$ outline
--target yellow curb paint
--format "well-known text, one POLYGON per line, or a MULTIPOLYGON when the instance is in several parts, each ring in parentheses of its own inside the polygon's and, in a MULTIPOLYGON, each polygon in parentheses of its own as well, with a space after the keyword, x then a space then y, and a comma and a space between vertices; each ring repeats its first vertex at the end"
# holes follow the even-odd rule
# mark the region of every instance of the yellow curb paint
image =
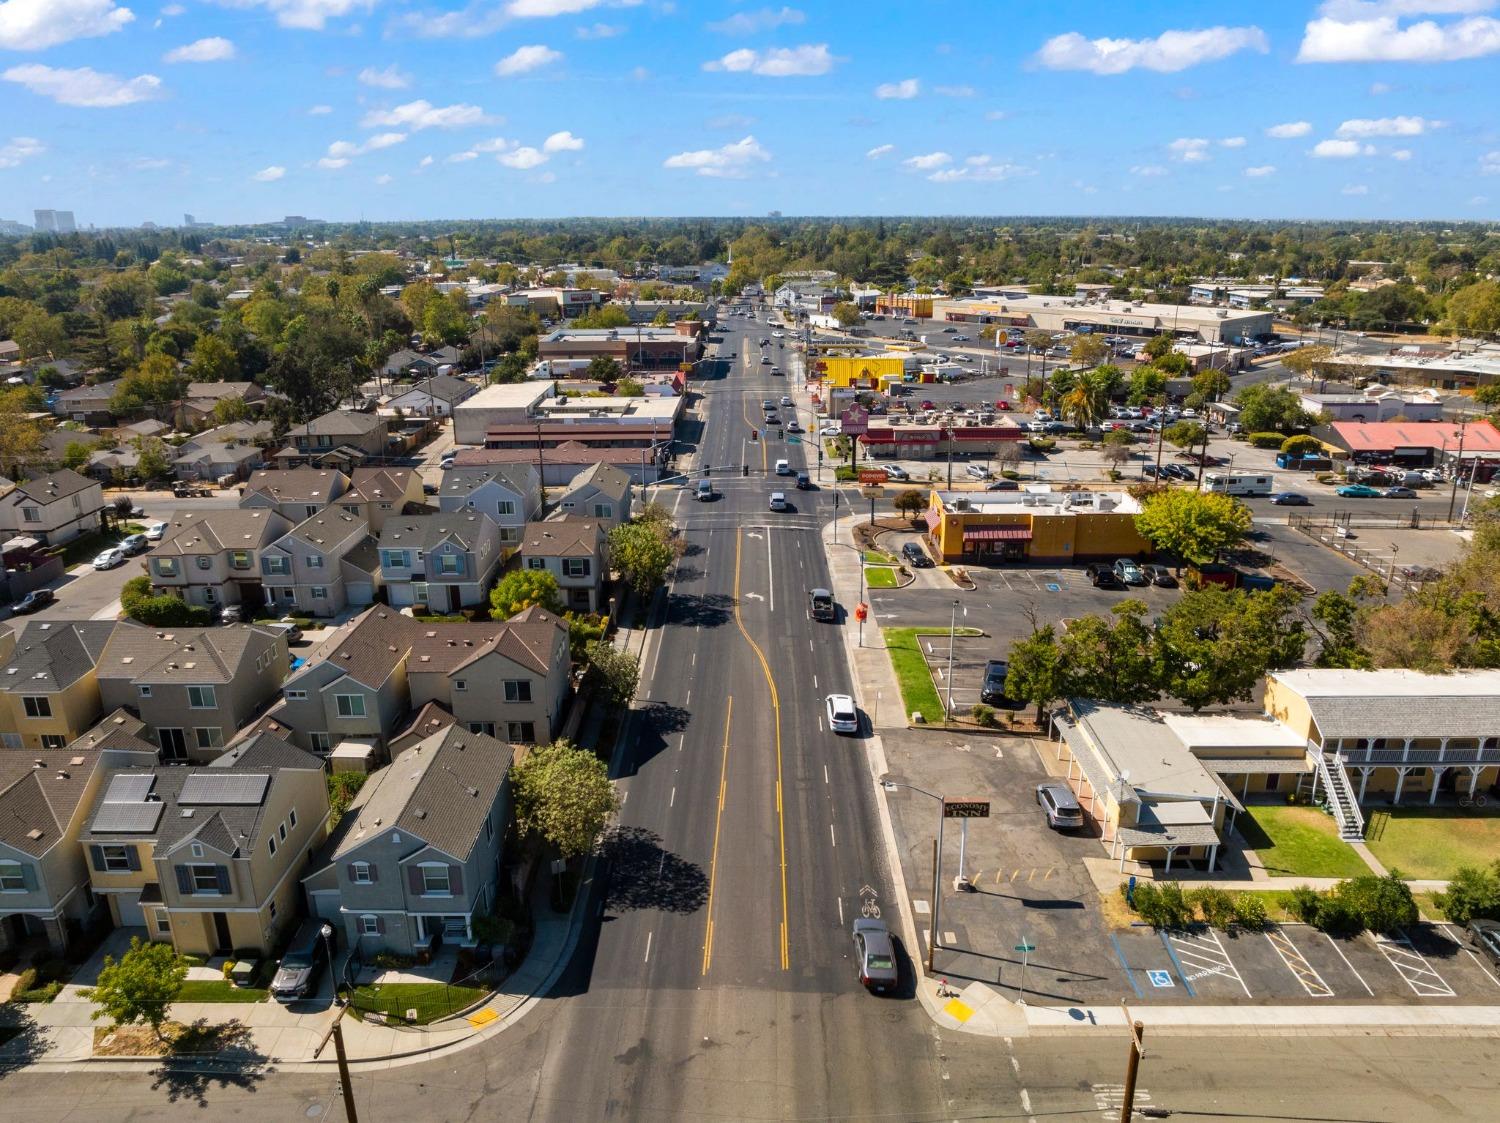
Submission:
POLYGON ((944 1013, 952 1017, 961 1024, 965 1023, 973 1017, 975 1011, 965 1003, 957 999, 951 999, 943 1008, 944 1013))
POLYGON ((499 1015, 492 1009, 487 1008, 471 1015, 466 1019, 471 1025, 477 1028, 487 1024, 497 1019, 499 1015))

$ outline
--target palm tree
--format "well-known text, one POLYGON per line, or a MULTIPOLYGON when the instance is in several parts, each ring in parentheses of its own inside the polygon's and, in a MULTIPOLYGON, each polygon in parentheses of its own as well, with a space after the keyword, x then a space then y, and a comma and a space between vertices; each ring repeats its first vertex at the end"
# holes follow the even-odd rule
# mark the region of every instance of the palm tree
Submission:
POLYGON ((1089 429, 1103 419, 1109 408, 1109 388, 1107 379, 1096 377, 1094 371, 1078 378, 1072 389, 1061 398, 1061 409, 1065 418, 1081 429, 1089 429))

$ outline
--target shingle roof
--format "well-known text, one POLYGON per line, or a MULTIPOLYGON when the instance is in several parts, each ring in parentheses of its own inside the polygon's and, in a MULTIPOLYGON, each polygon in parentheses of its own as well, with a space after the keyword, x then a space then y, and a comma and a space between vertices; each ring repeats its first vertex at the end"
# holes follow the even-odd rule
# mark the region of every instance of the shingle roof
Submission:
POLYGON ((456 724, 457 720, 451 712, 435 700, 424 704, 407 727, 392 738, 388 746, 391 752, 397 755, 406 748, 456 724))
POLYGON ((618 499, 624 496, 631 484, 631 476, 608 463, 598 462, 580 472, 569 485, 567 491, 570 492, 591 486, 606 494, 618 499))
POLYGON ((37 621, 31 623, 19 639, 9 661, 0 671, 0 688, 11 693, 49 693, 61 690, 76 682, 96 667, 115 627, 115 621, 37 621))
POLYGON ((476 389, 471 383, 443 374, 437 374, 419 381, 415 385, 399 394, 395 397, 406 397, 414 394, 424 398, 429 397, 451 404, 473 394, 476 389))
POLYGON ((341 489, 348 485, 348 478, 336 470, 307 467, 290 469, 261 469, 252 473, 245 485, 245 498, 262 493, 279 502, 327 503, 343 493, 341 489))
POLYGON ((91 729, 74 740, 69 747, 81 749, 96 749, 108 747, 127 748, 143 748, 155 754, 157 748, 143 737, 149 727, 136 716, 124 708, 119 708, 102 719, 91 729))
POLYGON ((197 445, 173 459, 173 464, 225 463, 238 465, 247 461, 259 460, 264 453, 256 444, 237 441, 212 441, 197 445))
POLYGON ((567 557, 592 556, 596 550, 600 534, 600 520, 589 518, 568 517, 544 522, 529 522, 525 528, 521 549, 523 557, 567 557))
POLYGON ((413 836, 461 861, 468 858, 509 772, 515 753, 510 745, 484 734, 472 733, 455 725, 442 729, 396 757, 388 767, 374 774, 361 790, 340 827, 340 837, 330 855, 336 860, 371 839, 378 832, 394 829, 413 836))
POLYGON ((361 501, 393 500, 404 496, 413 474, 409 468, 355 467, 351 473, 349 491, 343 499, 355 494, 361 501))
POLYGON ((410 628, 416 622, 383 605, 376 605, 337 630, 332 635, 317 646, 308 658, 309 668, 323 662, 331 663, 359 682, 374 690, 381 685, 410 648, 410 628))
POLYGON ((239 767, 243 769, 270 770, 281 768, 302 769, 322 771, 324 766, 320 759, 291 744, 272 730, 259 730, 237 740, 209 764, 209 768, 224 769, 239 767))
POLYGON ((283 538, 296 538, 322 549, 340 543, 356 532, 365 533, 368 525, 363 515, 357 516, 333 509, 327 509, 306 519, 286 533, 283 538))
POLYGON ((127 621, 114 624, 115 630, 99 659, 99 675, 104 678, 150 683, 228 683, 248 660, 256 657, 277 642, 278 633, 253 625, 241 624, 197 630, 187 629, 153 628, 127 621))
POLYGON ((153 555, 171 554, 188 555, 217 552, 229 549, 252 549, 261 547, 280 536, 288 522, 276 512, 266 509, 225 509, 205 511, 178 511, 169 523, 164 539, 152 551, 153 555))
POLYGON ((374 414, 348 410, 333 410, 302 425, 294 427, 292 434, 304 433, 314 435, 361 435, 386 426, 387 422, 382 418, 374 414))
POLYGON ((106 766, 146 765, 154 762, 155 750, 144 756, 126 752, 80 747, 76 743, 66 748, 0 752, 0 842, 33 856, 43 855, 60 841, 74 815, 93 771, 103 762, 106 766))
POLYGON ((522 497, 526 496, 529 482, 534 476, 534 468, 528 464, 509 463, 450 469, 444 473, 441 488, 441 495, 465 496, 493 481, 522 497))
POLYGON ((429 551, 446 541, 453 541, 466 550, 475 550, 484 539, 498 540, 499 526, 489 515, 480 512, 460 511, 423 515, 403 515, 388 519, 379 533, 380 546, 387 548, 413 548, 429 551))
POLYGON ((255 395, 259 388, 255 382, 242 381, 238 382, 190 382, 184 390, 184 397, 189 398, 211 399, 244 398, 255 395))
POLYGON ((1272 677, 1304 697, 1323 740, 1342 738, 1484 738, 1500 735, 1500 670, 1467 671, 1438 676, 1405 669, 1360 670, 1305 669, 1277 672, 1272 677))
POLYGON ((43 504, 51 503, 98 485, 95 481, 82 476, 70 469, 64 468, 33 480, 21 482, 16 485, 16 492, 34 499, 43 504))
POLYGON ((58 395, 58 401, 68 403, 82 402, 102 399, 108 401, 118 387, 120 380, 112 380, 91 385, 80 386, 63 391, 58 395))

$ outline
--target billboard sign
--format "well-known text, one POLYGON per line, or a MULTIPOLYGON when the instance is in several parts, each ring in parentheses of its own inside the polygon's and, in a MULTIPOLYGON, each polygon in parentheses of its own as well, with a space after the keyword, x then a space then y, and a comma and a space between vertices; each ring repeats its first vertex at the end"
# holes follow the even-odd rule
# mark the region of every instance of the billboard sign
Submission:
POLYGON ((843 411, 840 418, 843 435, 852 436, 861 436, 868 432, 868 411, 856 404, 843 411))

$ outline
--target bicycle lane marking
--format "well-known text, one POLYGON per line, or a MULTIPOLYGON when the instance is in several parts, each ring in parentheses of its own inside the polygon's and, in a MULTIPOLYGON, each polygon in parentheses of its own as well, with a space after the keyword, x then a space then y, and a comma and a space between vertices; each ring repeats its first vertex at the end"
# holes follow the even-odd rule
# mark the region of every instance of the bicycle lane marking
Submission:
POLYGON ((1126 974, 1127 979, 1138 997, 1144 999, 1144 994, 1134 977, 1134 973, 1128 962, 1115 934, 1111 932, 1110 940, 1114 947, 1118 958, 1126 974))
POLYGON ((1195 998, 1196 994, 1184 971, 1170 940, 1165 930, 1158 933, 1178 976, 1185 989, 1188 997, 1195 998))
POLYGON ((1461 950, 1470 957, 1484 974, 1500 988, 1500 981, 1484 964, 1477 954, 1463 941, 1457 931, 1453 930, 1453 925, 1435 925, 1434 927, 1458 945, 1461 950))
POLYGON ((1456 993, 1403 933, 1396 938, 1374 935, 1373 940, 1386 959, 1413 991, 1419 997, 1455 997, 1456 993))
POLYGON ((1327 984, 1283 929, 1266 929, 1264 934, 1285 964, 1312 997, 1333 997, 1335 992, 1327 984))
POLYGON ((1170 939, 1178 954, 1194 969, 1193 979, 1211 974, 1234 978, 1248 998, 1253 997, 1247 986, 1217 935, 1212 929, 1205 929, 1201 935, 1194 933, 1194 938, 1188 939, 1173 935, 1170 939), (1207 945, 1211 939, 1212 949, 1207 945))

